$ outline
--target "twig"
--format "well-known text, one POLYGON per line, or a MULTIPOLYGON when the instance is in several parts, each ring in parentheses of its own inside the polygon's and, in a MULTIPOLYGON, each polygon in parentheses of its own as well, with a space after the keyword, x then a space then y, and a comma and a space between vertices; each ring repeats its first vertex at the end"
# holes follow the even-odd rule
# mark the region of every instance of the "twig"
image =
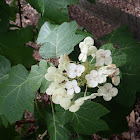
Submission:
POLYGON ((22 28, 22 21, 21 10, 22 6, 21 8, 20 0, 18 0, 19 13, 20 17, 20 25, 22 28))

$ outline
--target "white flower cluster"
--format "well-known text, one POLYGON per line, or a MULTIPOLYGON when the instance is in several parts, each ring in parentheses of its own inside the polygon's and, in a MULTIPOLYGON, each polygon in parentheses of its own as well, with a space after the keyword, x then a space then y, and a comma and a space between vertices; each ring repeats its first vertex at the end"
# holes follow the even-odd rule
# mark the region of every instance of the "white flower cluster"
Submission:
POLYGON ((85 100, 91 99, 95 99, 98 96, 103 96, 104 101, 109 101, 115 96, 118 94, 118 90, 115 86, 114 88, 111 83, 107 83, 108 77, 112 78, 112 82, 116 87, 120 82, 120 78, 119 74, 120 74, 119 68, 117 68, 115 64, 112 64, 111 50, 98 49, 94 46, 94 40, 90 37, 86 37, 83 42, 79 43, 79 47, 81 51, 79 58, 80 63, 71 63, 67 55, 62 55, 60 56, 58 68, 54 67, 49 67, 47 72, 45 76, 46 80, 50 81, 51 83, 46 91, 46 94, 51 95, 53 103, 58 104, 66 110, 68 110, 72 112, 75 112, 79 110, 81 105, 83 104, 85 100), (80 86, 84 86, 82 85, 86 85, 86 89, 84 94, 81 98, 75 99, 75 95, 81 92, 81 90, 80 86), (98 88, 97 93, 92 93, 91 95, 87 96, 86 95, 87 87, 92 88, 98 88), (92 57, 92 61, 94 58, 95 60, 93 65, 92 62, 88 62, 88 56, 92 57))

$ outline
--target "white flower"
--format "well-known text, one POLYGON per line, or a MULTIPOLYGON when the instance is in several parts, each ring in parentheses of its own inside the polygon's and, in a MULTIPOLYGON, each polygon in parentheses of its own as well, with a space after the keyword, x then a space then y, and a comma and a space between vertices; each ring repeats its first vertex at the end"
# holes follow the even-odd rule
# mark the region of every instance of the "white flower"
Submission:
POLYGON ((98 72, 100 71, 92 70, 89 75, 88 73, 85 77, 85 78, 87 81, 88 86, 93 88, 97 86, 99 82, 100 83, 101 83, 105 82, 104 78, 102 74, 103 73, 98 72))
POLYGON ((85 62, 87 58, 88 48, 82 41, 79 45, 81 52, 78 59, 79 59, 79 61, 85 62))
POLYGON ((65 89, 65 85, 63 84, 64 83, 60 84, 56 82, 51 82, 51 83, 47 89, 46 92, 47 95, 54 95, 52 94, 56 92, 56 89, 63 88, 61 89, 65 89))
POLYGON ((112 98, 113 97, 117 95, 118 93, 118 89, 114 87, 112 87, 112 84, 108 83, 107 83, 103 86, 101 86, 98 90, 98 94, 97 92, 96 96, 103 96, 104 100, 106 101, 110 101, 112 98))
POLYGON ((46 94, 51 95, 53 94, 57 87, 58 89, 59 85, 59 84, 55 82, 52 82, 49 86, 46 91, 46 94))
POLYGON ((71 100, 69 98, 65 97, 63 97, 60 102, 60 106, 62 107, 66 110, 68 110, 71 104, 71 100))
POLYGON ((64 76, 62 75, 62 71, 61 70, 56 68, 57 67, 50 67, 49 66, 48 71, 45 75, 46 80, 50 81, 59 82, 57 83, 62 83, 64 81, 68 81, 68 79, 64 76))
POLYGON ((112 57, 109 55, 111 55, 111 51, 110 50, 106 50, 100 49, 96 52, 96 64, 97 66, 101 66, 105 64, 108 65, 112 63, 112 57))
POLYGON ((80 103, 86 100, 90 99, 90 96, 84 96, 86 97, 81 97, 75 101, 76 104, 80 103))
POLYGON ((80 106, 84 104, 84 101, 83 101, 76 103, 75 101, 74 104, 73 104, 69 107, 69 111, 72 112, 77 112, 80 108, 80 106))
POLYGON ((91 99, 91 95, 89 96, 82 97, 78 99, 74 102, 75 103, 71 105, 69 109, 70 112, 75 112, 79 110, 81 105, 83 105, 85 100, 91 99))
POLYGON ((120 82, 120 78, 119 74, 120 74, 119 68, 117 68, 113 75, 115 76, 112 78, 112 82, 116 87, 120 82))
POLYGON ((62 99, 66 94, 66 90, 62 88, 57 88, 59 89, 56 89, 52 95, 52 101, 56 104, 60 104, 60 103, 62 99))
POLYGON ((75 78, 76 76, 80 77, 83 72, 85 71, 85 67, 84 66, 79 64, 80 65, 73 64, 75 63, 71 63, 68 65, 67 74, 69 78, 75 78))
POLYGON ((68 66, 70 62, 68 56, 66 55, 61 55, 59 61, 59 63, 58 68, 62 70, 60 71, 62 71, 66 70, 67 71, 68 66))
POLYGON ((75 80, 71 81, 66 82, 66 86, 65 84, 67 90, 67 94, 70 95, 74 94, 74 92, 77 93, 79 93, 81 90, 79 86, 77 85, 77 81, 75 80))
POLYGON ((95 52, 96 54, 97 49, 94 45, 93 47, 94 41, 91 37, 86 37, 83 42, 82 41, 79 45, 79 49, 80 47, 81 52, 79 56, 79 61, 85 62, 87 58, 87 56, 92 55, 94 58, 95 56, 95 52))

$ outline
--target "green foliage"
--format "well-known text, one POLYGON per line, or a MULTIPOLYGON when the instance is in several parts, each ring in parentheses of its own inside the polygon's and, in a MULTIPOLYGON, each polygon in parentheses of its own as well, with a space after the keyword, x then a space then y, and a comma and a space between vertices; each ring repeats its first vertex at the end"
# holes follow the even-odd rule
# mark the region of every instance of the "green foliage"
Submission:
POLYGON ((8 72, 10 71, 11 67, 10 61, 4 57, 0 55, 0 83, 6 79, 8 78, 8 72))
POLYGON ((9 73, 9 78, 7 79, 3 82, 0 85, 1 92, 0 93, 0 115, 4 115, 11 124, 14 123, 22 118, 22 116, 25 110, 27 110, 31 112, 33 112, 34 108, 34 100, 35 94, 32 89, 29 85, 27 81, 28 74, 27 70, 23 66, 19 64, 19 65, 12 67, 11 71, 9 73))
POLYGON ((124 65, 124 63, 125 65, 127 60, 126 57, 126 53, 124 53, 122 49, 122 51, 119 49, 117 49, 110 43, 108 44, 103 45, 100 49, 109 50, 111 51, 112 61, 113 64, 116 64, 117 67, 120 67, 124 65))
POLYGON ((69 21, 68 10, 67 6, 70 5, 77 4, 78 2, 78 0, 58 0, 60 1, 52 0, 27 0, 37 11, 41 13, 43 17, 44 17, 48 20, 55 23, 59 24, 65 22, 65 21, 69 21))
POLYGON ((6 32, 9 28, 9 24, 10 12, 8 4, 6 4, 5 0, 1 0, 0 3, 0 32, 6 32))
POLYGON ((74 130, 80 134, 89 135, 96 133, 99 131, 107 130, 108 128, 107 124, 102 120, 99 118, 107 114, 108 112, 108 110, 104 107, 101 105, 97 103, 95 103, 91 101, 88 101, 84 103, 85 104, 81 106, 80 110, 74 113, 70 113, 69 111, 69 115, 71 115, 71 124, 74 130))
POLYGON ((45 79, 45 75, 47 72, 48 66, 49 68, 51 64, 46 62, 46 60, 41 60, 38 67, 38 65, 35 65, 31 67, 31 71, 29 75, 28 80, 30 84, 31 85, 32 85, 33 90, 36 91, 40 88, 40 93, 44 93, 48 87, 50 83, 50 82, 45 79))
MULTIPOLYGON (((39 33, 37 40, 37 44, 44 44, 45 43, 48 36, 53 30, 56 26, 57 27, 56 25, 52 24, 49 22, 45 22, 42 26, 39 33)), ((43 20, 43 19, 42 18, 42 20, 43 20)))
MULTIPOLYGON (((101 39, 108 43, 111 43, 118 46, 118 53, 121 52, 125 53, 126 57, 125 61, 126 60, 124 65, 121 65, 120 70, 122 74, 122 78, 120 87, 119 88, 119 93, 117 97, 116 98, 117 102, 123 105, 124 106, 130 107, 134 104, 136 97, 136 91, 140 91, 139 85, 140 81, 140 75, 139 70, 140 72, 140 66, 139 62, 140 58, 140 44, 133 38, 133 34, 130 32, 126 26, 122 26, 122 27, 103 37, 101 39)), ((114 62, 119 63, 120 59, 119 59, 114 62)))
POLYGON ((90 135, 95 133, 99 131, 108 130, 108 127, 106 123, 101 119, 100 118, 108 113, 109 113, 107 109, 101 105, 97 103, 90 101, 86 101, 80 108, 80 110, 74 113, 67 111, 57 106, 56 110, 56 114, 59 119, 60 123, 61 121, 63 125, 70 125, 77 133, 86 135, 90 135))
POLYGON ((26 68, 30 68, 30 66, 36 62, 33 58, 32 56, 33 52, 33 48, 28 47, 26 44, 28 42, 33 39, 33 31, 29 28, 20 28, 22 29, 7 31, 9 32, 1 33, 0 36, 0 54, 4 56, 9 59, 12 65, 21 64, 23 64, 26 68))
POLYGON ((42 46, 39 51, 40 55, 44 58, 51 58, 58 57, 63 54, 67 54, 67 55, 71 53, 74 49, 74 46, 80 42, 84 37, 85 36, 80 35, 76 35, 75 32, 76 31, 78 26, 76 22, 73 22, 67 23, 66 22, 57 27, 47 36, 46 40, 42 46))
POLYGON ((48 129, 50 136, 50 140, 69 140, 69 137, 67 133, 66 134, 67 131, 65 127, 64 128, 63 124, 60 124, 62 123, 58 120, 56 115, 51 113, 52 114, 48 113, 46 118, 48 129))

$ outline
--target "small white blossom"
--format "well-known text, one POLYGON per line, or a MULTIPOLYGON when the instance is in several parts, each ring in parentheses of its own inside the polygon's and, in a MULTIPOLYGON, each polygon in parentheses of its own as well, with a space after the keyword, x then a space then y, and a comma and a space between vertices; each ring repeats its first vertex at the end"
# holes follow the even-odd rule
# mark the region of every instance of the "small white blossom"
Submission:
POLYGON ((60 71, 62 71, 66 70, 67 71, 68 66, 70 62, 68 56, 66 55, 61 55, 59 61, 59 63, 58 68, 62 70, 60 71))
POLYGON ((110 50, 106 50, 100 49, 96 52, 96 64, 97 66, 101 66, 105 64, 108 65, 112 63, 112 57, 109 55, 111 55, 111 51, 110 50))
POLYGON ((52 96, 52 101, 56 104, 60 104, 60 103, 62 99, 66 94, 66 90, 62 88, 59 88, 55 90, 52 96))
POLYGON ((85 77, 85 78, 87 81, 88 86, 93 88, 97 86, 98 86, 98 84, 105 82, 104 78, 102 74, 103 73, 98 72, 100 71, 92 70, 89 75, 88 73, 85 77))
POLYGON ((95 56, 97 49, 94 45, 93 47, 94 41, 91 37, 86 37, 83 42, 82 41, 79 45, 79 49, 80 47, 81 52, 79 56, 79 61, 85 62, 87 58, 87 56, 92 55, 92 57, 96 57, 95 56))
POLYGON ((103 99, 106 101, 110 101, 112 98, 113 97, 117 95, 118 93, 118 89, 114 87, 112 87, 112 84, 108 83, 107 83, 103 86, 101 86, 98 90, 98 94, 97 92, 96 96, 103 96, 103 99))
POLYGON ((86 97, 81 97, 75 101, 76 104, 80 103, 86 100, 90 99, 90 96, 84 96, 86 97))
POLYGON ((64 76, 62 75, 62 71, 61 70, 56 68, 57 67, 50 67, 49 66, 48 71, 45 75, 46 80, 51 81, 57 82, 60 83, 64 81, 68 81, 68 79, 64 76))
POLYGON ((119 85, 120 81, 120 76, 119 75, 120 73, 119 68, 117 68, 113 75, 115 76, 112 78, 112 82, 115 86, 119 85))
POLYGON ((71 104, 71 100, 69 98, 65 97, 63 97, 60 102, 60 106, 62 107, 66 110, 68 110, 71 104))
POLYGON ((82 101, 77 103, 75 102, 74 101, 74 105, 73 103, 69 108, 69 111, 72 112, 77 112, 80 108, 80 106, 84 104, 84 103, 83 99, 82 101))
POLYGON ((85 71, 85 67, 84 66, 79 64, 80 65, 73 64, 75 63, 71 63, 68 65, 67 74, 69 78, 75 78, 76 76, 80 77, 83 72, 85 71))
POLYGON ((67 94, 70 95, 74 94, 74 92, 77 93, 79 93, 81 90, 79 86, 77 85, 77 81, 75 80, 71 81, 66 82, 66 86, 65 84, 67 90, 67 94))

